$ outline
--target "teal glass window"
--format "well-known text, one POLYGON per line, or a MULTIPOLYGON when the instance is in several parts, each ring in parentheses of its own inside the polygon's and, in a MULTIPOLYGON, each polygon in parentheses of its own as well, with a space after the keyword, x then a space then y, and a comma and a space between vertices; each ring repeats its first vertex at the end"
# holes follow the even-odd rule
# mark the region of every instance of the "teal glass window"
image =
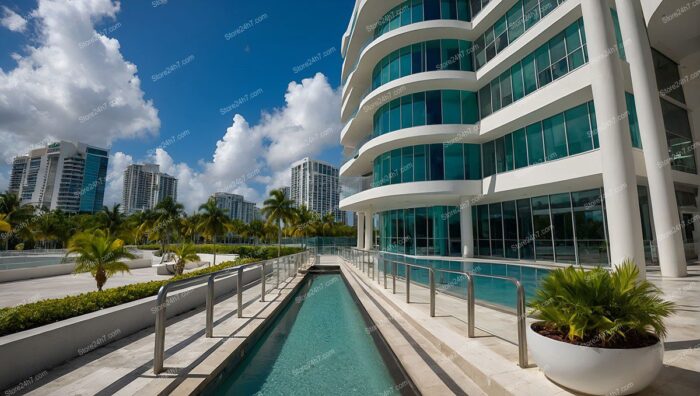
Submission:
POLYGON ((401 155, 401 149, 395 149, 397 150, 392 150, 390 155, 391 159, 390 180, 390 184, 397 184, 401 182, 401 164, 402 160, 401 155))
POLYGON ((496 173, 495 152, 495 143, 496 142, 493 141, 482 144, 483 170, 483 176, 486 177, 490 176, 496 173))
POLYGON ((409 128, 413 126, 413 114, 412 107, 413 109, 412 96, 408 95, 400 98, 401 104, 401 129, 409 128))
POLYGON ((412 68, 412 61, 411 46, 405 47, 400 50, 400 76, 403 77, 407 76, 413 73, 412 68))
POLYGON ((479 120, 479 114, 478 101, 476 93, 472 92, 465 91, 461 91, 461 104, 462 124, 476 124, 479 120))
POLYGON ((512 133, 504 136, 504 140, 505 162, 505 167, 506 171, 514 170, 514 161, 513 144, 512 133))
POLYGON ((589 117, 591 124, 591 133, 593 140, 593 144, 595 149, 599 148, 599 143, 597 127, 597 123, 594 103, 589 101, 588 105, 589 117))
POLYGON ((641 149, 642 145, 635 103, 633 95, 625 92, 625 97, 628 114, 628 120, 631 136, 632 146, 641 149))
POLYGON ((482 176, 481 171, 481 149, 480 145, 472 144, 464 144, 465 168, 465 178, 468 180, 480 180, 482 176))
POLYGON ((426 124, 429 125, 441 124, 442 122, 441 91, 427 91, 426 94, 426 124))
POLYGON ((626 60, 626 57, 624 48, 624 44, 619 23, 619 19, 616 10, 611 9, 611 11, 613 22, 615 33, 617 49, 619 55, 621 59, 626 60))
POLYGON ((390 126, 388 130, 393 131, 397 130, 401 128, 401 122, 400 103, 400 99, 396 99, 390 102, 390 126))
POLYGON ((589 121, 588 104, 583 104, 565 112, 567 137, 569 152, 570 156, 576 154, 594 149, 589 121))
POLYGON ((439 181, 444 179, 444 161, 443 144, 430 144, 429 147, 429 158, 430 176, 430 180, 439 181))
POLYGON ((426 124, 426 114, 425 97, 425 93, 417 93, 412 95, 413 99, 413 126, 421 126, 426 124))
POLYGON ((540 163, 544 161, 544 149, 543 142, 541 124, 537 123, 531 125, 526 128, 527 137, 527 141, 529 160, 529 165, 535 165, 540 163))
POLYGON ((560 114, 543 120, 543 132, 545 144, 546 160, 552 160, 568 156, 566 137, 566 132, 564 118, 563 114, 560 114))
POLYGON ((413 182, 414 180, 413 174, 414 174, 414 147, 403 147, 402 150, 402 168, 401 166, 402 174, 402 183, 413 182))
POLYGON ((500 138, 495 140, 495 146, 496 168, 496 173, 502 173, 507 169, 505 164, 506 160, 505 155, 504 138, 500 138))
POLYGON ((463 144, 448 143, 444 144, 445 168, 445 180, 465 180, 464 168, 465 170, 464 161, 463 144))
POLYGON ((442 124, 462 124, 461 114, 460 91, 452 90, 443 90, 442 93, 442 124))
POLYGON ((517 169, 522 168, 528 166, 527 147, 526 133, 524 128, 513 133, 514 157, 515 168, 517 169))
POLYGON ((479 97, 480 109, 480 116, 482 119, 491 114, 492 113, 491 100, 491 95, 490 86, 488 85, 480 89, 478 93, 479 97))
POLYGON ((524 86, 525 88, 525 96, 533 92, 537 89, 537 72, 535 66, 535 55, 530 55, 524 59, 522 63, 524 80, 525 82, 524 86))
POLYGON ((511 68, 511 75, 513 91, 513 101, 516 101, 520 99, 525 96, 524 80, 523 75, 522 64, 518 63, 511 68))
POLYGON ((414 177, 415 181, 423 181, 427 180, 426 175, 426 171, 427 167, 426 165, 427 159, 425 147, 427 147, 423 145, 414 147, 414 177))

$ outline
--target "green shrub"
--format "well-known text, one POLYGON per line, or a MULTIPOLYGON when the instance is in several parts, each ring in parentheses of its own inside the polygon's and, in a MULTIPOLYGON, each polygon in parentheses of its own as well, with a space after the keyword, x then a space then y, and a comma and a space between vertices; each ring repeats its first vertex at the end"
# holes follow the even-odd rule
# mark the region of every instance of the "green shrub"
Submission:
POLYGON ((633 262, 627 261, 612 272, 600 267, 589 271, 572 267, 551 271, 543 281, 534 299, 530 304, 535 317, 544 322, 537 326, 538 332, 576 344, 613 348, 621 348, 654 344, 657 339, 666 335, 664 319, 673 313, 675 309, 674 303, 662 300, 662 291, 648 281, 638 279, 639 270, 633 262))
POLYGON ((219 271, 230 267, 248 264, 259 260, 252 258, 241 258, 237 260, 225 262, 217 265, 190 272, 167 280, 133 284, 99 291, 88 292, 77 295, 39 301, 14 307, 0 308, 0 336, 6 335, 34 328, 129 302, 156 295, 161 286, 167 283, 219 271))

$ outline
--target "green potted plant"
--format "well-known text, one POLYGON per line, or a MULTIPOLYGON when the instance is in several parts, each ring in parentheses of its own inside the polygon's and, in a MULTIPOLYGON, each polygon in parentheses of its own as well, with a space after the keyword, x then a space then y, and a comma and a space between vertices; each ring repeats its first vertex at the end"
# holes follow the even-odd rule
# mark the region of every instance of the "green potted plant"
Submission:
POLYGON ((661 291, 649 281, 639 279, 639 270, 633 262, 627 261, 612 271, 602 268, 587 271, 581 268, 570 267, 552 271, 544 280, 534 299, 529 303, 533 316, 540 320, 528 327, 528 344, 534 360, 549 379, 569 389, 593 395, 625 395, 638 392, 648 386, 658 374, 663 364, 663 344, 661 340, 666 334, 664 319, 674 312, 674 303, 663 300, 661 291))

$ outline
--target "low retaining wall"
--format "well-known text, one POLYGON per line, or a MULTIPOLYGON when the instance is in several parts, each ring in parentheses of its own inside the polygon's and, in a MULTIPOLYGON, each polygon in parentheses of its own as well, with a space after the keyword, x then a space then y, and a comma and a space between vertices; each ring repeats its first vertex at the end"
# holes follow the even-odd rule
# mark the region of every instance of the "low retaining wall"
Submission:
MULTIPOLYGON (((142 299, 22 332, 0 337, 0 360, 3 366, 0 370, 0 389, 12 388, 25 381, 45 376, 44 371, 55 367, 68 360, 85 354, 93 350, 147 328, 153 328, 155 323, 156 303, 156 296, 142 299)), ((166 305, 167 317, 170 318, 205 305, 206 283, 169 293, 166 305)), ((215 284, 215 293, 216 297, 236 291, 237 273, 229 277, 218 279, 215 284)), ((261 271, 258 266, 244 271, 243 278, 244 285, 259 280, 261 271)), ((204 331, 205 325, 204 319, 201 324, 204 331)))
MULTIPOLYGON (((0 270, 0 283, 38 278, 72 274, 76 263, 67 263, 65 264, 56 264, 37 267, 22 268, 16 269, 0 270)), ((140 259, 132 260, 126 262, 130 269, 145 268, 152 266, 152 260, 149 258, 140 259)))

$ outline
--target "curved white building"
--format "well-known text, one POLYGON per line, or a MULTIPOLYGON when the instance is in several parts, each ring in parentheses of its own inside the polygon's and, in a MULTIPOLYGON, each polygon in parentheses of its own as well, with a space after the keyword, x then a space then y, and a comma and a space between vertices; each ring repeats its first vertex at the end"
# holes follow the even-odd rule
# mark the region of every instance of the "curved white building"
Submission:
POLYGON ((631 257, 639 264, 660 265, 663 276, 685 276, 687 261, 696 261, 700 247, 698 149, 700 126, 700 4, 679 0, 432 0, 357 0, 342 46, 343 62, 342 143, 347 159, 340 170, 345 189, 340 209, 358 212, 358 246, 414 256, 464 256, 526 261, 613 265, 631 257))

